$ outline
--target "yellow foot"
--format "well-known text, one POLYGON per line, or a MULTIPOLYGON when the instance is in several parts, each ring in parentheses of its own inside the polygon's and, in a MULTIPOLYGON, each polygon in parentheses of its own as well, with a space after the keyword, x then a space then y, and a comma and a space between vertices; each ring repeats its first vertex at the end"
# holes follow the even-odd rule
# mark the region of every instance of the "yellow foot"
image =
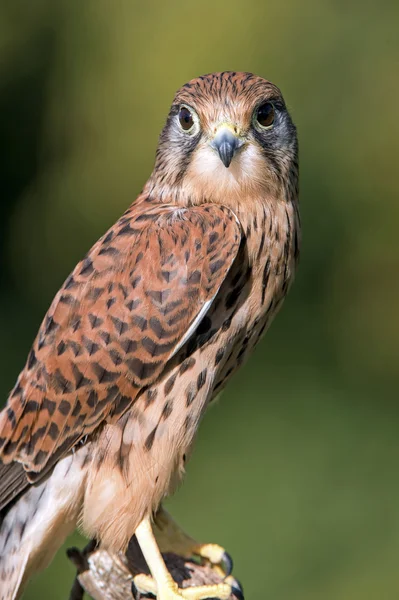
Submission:
POLYGON ((196 543, 184 533, 166 513, 161 513, 164 520, 164 526, 160 527, 159 512, 155 520, 153 532, 149 515, 145 517, 136 529, 135 535, 152 576, 141 574, 135 576, 132 585, 132 592, 135 600, 143 598, 156 598, 160 600, 229 600, 232 596, 239 600, 243 600, 243 595, 241 587, 233 577, 224 575, 223 581, 215 584, 179 588, 167 568, 160 550, 167 551, 169 546, 165 549, 164 542, 168 544, 172 541, 172 552, 183 557, 190 556, 196 553, 212 561, 221 561, 225 553, 223 549, 213 544, 202 545, 196 543), (162 544, 160 538, 160 533, 162 538, 162 544))
POLYGON ((223 577, 228 577, 233 571, 233 558, 228 554, 224 548, 216 544, 210 543, 205 544, 195 543, 191 549, 191 555, 197 556, 204 559, 209 562, 210 562, 215 571, 223 577))
POLYGON ((231 575, 233 568, 233 561, 230 555, 226 552, 224 548, 216 544, 210 543, 203 544, 198 542, 185 533, 166 510, 161 506, 154 518, 154 533, 160 549, 162 553, 173 553, 188 558, 196 556, 210 562, 214 569, 220 576, 225 577, 231 575))
POLYGON ((230 584, 226 579, 223 583, 217 584, 183 588, 179 588, 173 580, 169 580, 161 589, 158 589, 156 582, 151 576, 140 574, 135 577, 132 584, 132 592, 135 600, 139 600, 142 598, 157 598, 157 600, 209 600, 207 599, 227 600, 233 595, 239 600, 244 600, 243 594, 241 589, 233 578, 230 584))

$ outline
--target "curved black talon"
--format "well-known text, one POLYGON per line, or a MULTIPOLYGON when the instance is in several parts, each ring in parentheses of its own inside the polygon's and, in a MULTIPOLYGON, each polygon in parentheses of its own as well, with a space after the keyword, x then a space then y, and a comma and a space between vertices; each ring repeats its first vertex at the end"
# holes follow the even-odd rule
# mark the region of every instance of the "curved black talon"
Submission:
POLYGON ((156 596, 151 593, 141 594, 138 590, 133 580, 131 584, 131 590, 134 600, 151 599, 156 599, 156 596))
POLYGON ((232 586, 232 593, 237 599, 238 600, 245 600, 244 595, 243 588, 240 582, 236 580, 234 586, 232 586))
POLYGON ((132 580, 131 587, 132 597, 133 595, 134 600, 140 600, 141 595, 138 590, 134 582, 134 580, 132 580))
POLYGON ((225 572, 225 577, 227 577, 232 574, 234 564, 231 555, 225 551, 222 558, 222 562, 223 568, 225 572))
POLYGON ((135 600, 139 600, 139 593, 135 584, 133 580, 132 579, 131 586, 131 592, 134 599, 135 600))

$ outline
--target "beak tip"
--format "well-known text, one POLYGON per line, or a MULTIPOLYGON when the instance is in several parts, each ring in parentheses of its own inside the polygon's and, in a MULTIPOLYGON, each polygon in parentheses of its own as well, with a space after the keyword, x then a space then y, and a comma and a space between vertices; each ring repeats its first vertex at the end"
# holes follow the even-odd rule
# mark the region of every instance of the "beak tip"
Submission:
POLYGON ((226 168, 230 168, 229 167, 232 161, 235 150, 235 149, 231 144, 226 141, 222 143, 218 149, 218 153, 221 160, 226 168))

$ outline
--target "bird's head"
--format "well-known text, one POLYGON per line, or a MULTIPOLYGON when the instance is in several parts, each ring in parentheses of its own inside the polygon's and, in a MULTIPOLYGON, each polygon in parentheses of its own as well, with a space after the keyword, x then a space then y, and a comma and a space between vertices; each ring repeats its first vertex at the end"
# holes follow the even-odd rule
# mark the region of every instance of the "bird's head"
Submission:
MULTIPOLYGON (((171 197, 184 204, 194 204, 202 202, 226 202, 227 198, 242 198, 249 195, 258 196, 282 187, 290 180, 297 177, 297 143, 296 132, 279 89, 270 82, 249 73, 223 72, 197 78, 184 85, 176 94, 165 126, 160 137, 151 185, 162 197, 171 197)), ((296 186, 296 182, 291 180, 288 184, 296 186)))

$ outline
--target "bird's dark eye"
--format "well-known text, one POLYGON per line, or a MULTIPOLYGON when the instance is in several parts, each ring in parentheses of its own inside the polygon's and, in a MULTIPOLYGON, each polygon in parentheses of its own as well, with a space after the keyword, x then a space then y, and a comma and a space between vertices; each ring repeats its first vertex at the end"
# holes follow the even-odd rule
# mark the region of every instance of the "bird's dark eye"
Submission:
POLYGON ((273 104, 269 102, 266 102, 259 107, 256 114, 256 120, 262 127, 267 128, 272 126, 274 122, 275 116, 275 110, 273 104))
POLYGON ((184 106, 182 106, 179 111, 179 121, 181 126, 184 131, 189 131, 192 127, 194 124, 194 122, 192 114, 188 108, 184 106))

